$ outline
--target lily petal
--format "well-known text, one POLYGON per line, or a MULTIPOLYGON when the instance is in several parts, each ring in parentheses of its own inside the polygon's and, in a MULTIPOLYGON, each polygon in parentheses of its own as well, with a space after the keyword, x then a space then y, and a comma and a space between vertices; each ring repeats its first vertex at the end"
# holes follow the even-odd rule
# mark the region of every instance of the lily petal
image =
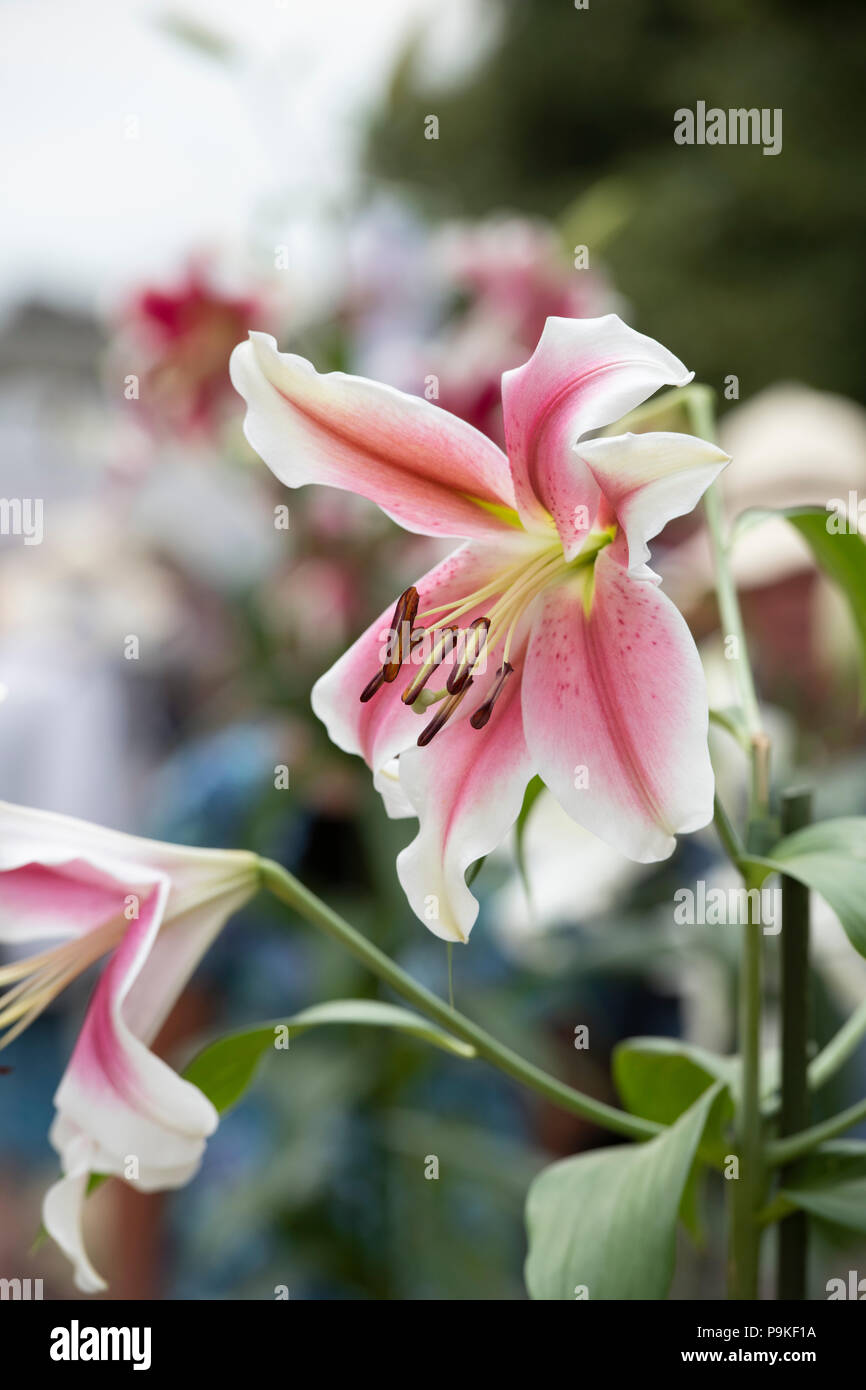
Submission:
POLYGON ((645 568, 650 552, 647 542, 659 533, 670 520, 689 513, 731 458, 715 445, 695 436, 677 433, 656 432, 635 435, 630 433, 591 440, 576 446, 576 452, 591 472, 625 533, 628 549, 628 568, 641 578, 656 578, 645 568))
POLYGON ((654 585, 634 578, 607 550, 596 561, 589 614, 585 609, 587 580, 574 579, 551 590, 540 602, 531 637, 523 682, 523 704, 526 741, 540 775, 566 811, 582 825, 639 863, 665 859, 675 850, 675 835, 702 828, 712 818, 714 781, 707 745, 708 714, 705 682, 698 653, 686 623, 674 605, 654 585))
MULTIPOLYGON (((134 1034, 127 1018, 127 1003, 151 954, 163 921, 171 885, 166 881, 151 892, 106 968, 96 988, 71 1059, 54 1098, 57 1114, 50 1137, 60 1152, 67 1177, 79 1178, 83 1152, 99 1172, 120 1175, 146 1191, 175 1186, 190 1179, 198 1168, 207 1138, 219 1123, 216 1109, 195 1086, 181 1078, 134 1034)), ((54 1223, 69 1254, 75 1247, 69 1231, 78 1229, 74 1218, 75 1202, 81 1199, 78 1181, 45 1202, 46 1225, 52 1235, 54 1223)), ((172 979, 161 976, 158 1013, 136 1001, 137 1022, 152 1032, 185 981, 187 968, 172 979)), ((76 1283, 87 1288, 93 1275, 82 1246, 76 1262, 76 1283)), ((164 928, 169 933, 183 933, 177 921, 164 928)), ((152 988, 147 997, 152 1002, 155 996, 152 988)))
POLYGON ((86 1250, 83 1225, 85 1203, 92 1162, 91 1148, 81 1136, 76 1147, 70 1147, 67 1172, 48 1189, 43 1200, 43 1225, 73 1266, 76 1286, 84 1293, 98 1293, 108 1288, 106 1282, 92 1264, 86 1250))
POLYGON ((519 674, 516 670, 504 688, 489 722, 482 730, 472 729, 468 716, 483 702, 495 673, 491 672, 484 686, 467 698, 459 720, 445 726, 428 747, 409 750, 400 758, 400 781, 420 823, 417 836, 397 858, 397 873, 414 913, 436 935, 446 940, 465 942, 478 915, 479 903, 464 879, 467 867, 500 845, 520 813, 526 786, 534 771, 524 737, 519 674))
MULTIPOLYGON (((374 782, 383 797, 389 816, 403 816, 415 814, 394 774, 393 759, 415 744, 425 722, 414 709, 401 701, 401 693, 418 667, 407 664, 405 677, 383 686, 369 702, 361 703, 360 694, 381 664, 383 646, 394 612, 391 604, 329 671, 316 682, 311 695, 314 713, 326 726, 331 741, 345 751, 362 756, 374 773, 374 782)), ((505 567, 532 553, 532 542, 522 533, 508 533, 498 543, 470 542, 453 552, 416 583, 419 596, 418 613, 455 602, 487 585, 505 567)), ((458 620, 465 626, 483 611, 483 605, 476 605, 458 620)), ((436 685, 435 675, 429 684, 436 685)))
POLYGON ((293 354, 280 353, 272 336, 255 332, 231 354, 231 375, 234 386, 247 403, 245 433, 251 445, 280 479, 292 488, 315 482, 347 490, 372 500, 406 529, 426 535, 464 537, 489 536, 508 529, 508 522, 480 503, 513 510, 514 496, 507 460, 498 447, 481 432, 432 403, 376 382, 340 373, 319 374, 307 360, 293 354))
POLYGON ((574 557, 594 519, 601 496, 597 480, 572 448, 584 434, 611 424, 641 403, 663 385, 685 385, 693 376, 676 357, 654 340, 629 328, 617 315, 594 319, 549 318, 533 355, 524 366, 503 374, 502 385, 506 441, 519 513, 526 527, 539 527, 547 513, 553 516, 568 560, 574 557))
MULTIPOLYGON (((72 858, 59 866, 37 863, 32 861, 0 873, 0 941, 19 943, 57 937, 78 937, 86 935, 121 913, 124 899, 123 890, 115 878, 106 875, 84 860, 72 858)), ((131 891, 148 883, 148 876, 139 872, 136 880, 129 885, 131 891)), ((34 856, 40 852, 35 845, 30 853, 34 856)))
POLYGON ((172 882, 171 914, 179 913, 231 890, 237 882, 253 883, 257 870, 257 856, 246 851, 216 850, 172 844, 143 838, 58 813, 0 801, 0 939, 19 940, 56 934, 77 935, 76 921, 80 912, 82 929, 98 924, 89 918, 94 906, 85 909, 87 889, 123 885, 129 893, 152 884, 166 874, 172 882), (61 924, 58 914, 62 909, 61 890, 70 908, 61 924), (27 876, 12 873, 29 867, 27 876))
POLYGON ((65 1176, 45 1196, 45 1226, 75 1263, 77 1286, 89 1292, 104 1286, 84 1251, 80 1212, 90 1171, 115 1174, 145 1190, 177 1186, 196 1172, 207 1137, 217 1125, 217 1113, 205 1096, 147 1048, 202 955, 230 914, 250 898, 257 885, 258 859, 247 852, 201 850, 144 840, 66 817, 0 803, 0 936, 18 942, 49 934, 71 937, 72 941, 34 959, 35 974, 29 985, 18 961, 7 978, 22 980, 7 997, 24 992, 12 1007, 25 1015, 28 1007, 38 1012, 66 982, 107 951, 114 949, 94 992, 75 1049, 54 1098, 56 1114, 50 1137, 60 1155, 65 1176))

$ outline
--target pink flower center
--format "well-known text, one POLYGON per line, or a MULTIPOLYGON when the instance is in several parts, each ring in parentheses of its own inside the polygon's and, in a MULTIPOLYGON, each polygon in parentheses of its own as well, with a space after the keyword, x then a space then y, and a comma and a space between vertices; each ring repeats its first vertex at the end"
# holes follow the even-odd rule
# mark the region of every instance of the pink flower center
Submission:
POLYGON ((510 658, 520 622, 535 599, 549 587, 578 570, 590 570, 599 551, 611 541, 616 529, 614 525, 601 532, 592 532, 577 558, 566 562, 560 543, 547 544, 527 559, 503 569, 481 588, 450 602, 419 612, 419 594, 412 586, 399 597, 382 652, 382 665, 359 695, 362 702, 367 702, 387 683, 393 682, 406 663, 418 667, 402 694, 403 702, 422 711, 437 703, 440 707, 416 740, 425 747, 450 720, 479 674, 483 674, 492 655, 501 651, 501 659, 486 700, 471 714, 470 725, 479 730, 486 726, 514 668, 510 658), (449 669, 444 688, 430 693, 425 687, 436 669, 447 663, 449 669), (487 611, 463 625, 469 614, 487 604, 487 611))

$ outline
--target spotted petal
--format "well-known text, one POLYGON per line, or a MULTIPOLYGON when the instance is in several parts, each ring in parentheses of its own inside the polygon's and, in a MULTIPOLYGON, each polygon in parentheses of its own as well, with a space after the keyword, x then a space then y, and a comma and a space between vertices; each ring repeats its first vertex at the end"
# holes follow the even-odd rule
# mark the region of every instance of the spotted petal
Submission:
POLYGON ((694 641, 681 614, 657 587, 632 576, 607 550, 597 558, 591 597, 581 576, 552 589, 541 601, 532 632, 523 683, 524 731, 532 759, 546 784, 574 820, 635 860, 645 862, 667 858, 675 848, 675 836, 705 826, 713 814, 713 777, 707 746, 708 711, 704 677, 694 641))
POLYGON ((467 867, 499 846, 521 811, 525 788, 534 772, 522 729, 520 677, 516 672, 506 683, 488 724, 481 730, 472 729, 468 716, 485 699, 486 689, 471 692, 458 720, 445 726, 428 747, 412 749, 400 758, 400 782, 419 821, 418 835, 397 859, 398 876, 415 914, 439 937, 453 941, 466 941, 478 914, 478 902, 465 880, 467 867))

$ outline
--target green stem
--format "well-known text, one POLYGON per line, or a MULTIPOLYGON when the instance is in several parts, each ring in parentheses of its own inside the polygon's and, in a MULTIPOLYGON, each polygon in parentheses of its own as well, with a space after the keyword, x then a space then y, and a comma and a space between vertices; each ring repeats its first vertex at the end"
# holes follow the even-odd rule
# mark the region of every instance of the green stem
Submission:
MULTIPOLYGON (((729 1297, 737 1299, 757 1298, 761 1231, 756 1218, 761 1205, 765 1181, 761 1103, 760 1036, 762 997, 762 929, 753 919, 750 900, 749 923, 744 927, 739 984, 739 1040, 742 1071, 739 1099, 735 1119, 735 1134, 739 1164, 737 1177, 730 1180, 729 1297)), ((721 494, 715 483, 706 493, 704 502, 714 561, 717 598, 723 635, 735 638, 735 667, 741 707, 749 737, 751 776, 748 848, 754 851, 764 849, 762 828, 769 816, 769 743, 764 731, 754 683, 736 586, 732 575, 725 538, 721 494)), ((694 433, 710 441, 716 440, 712 392, 705 388, 692 390, 686 404, 694 433)), ((743 871, 742 850, 728 818, 717 799, 716 824, 721 840, 736 866, 743 871)), ((747 871, 744 875, 747 888, 753 886, 747 871)))
MULTIPOLYGON (((809 1093, 807 1075, 810 1024, 809 956, 810 911, 809 889, 798 880, 782 875, 781 994, 781 1045, 782 1057, 780 1135, 790 1136, 804 1129, 809 1121, 809 1093)), ((778 1232, 777 1298, 784 1301, 805 1299, 807 1286, 808 1218, 804 1211, 796 1211, 781 1221, 778 1232)), ((783 834, 790 834, 811 823, 812 796, 808 790, 787 791, 782 798, 781 827, 783 834)), ((781 1186, 796 1175, 796 1168, 784 1168, 780 1174, 781 1186)))
POLYGON ((760 1232, 755 1219, 761 1204, 764 1181, 760 1076, 760 1035, 762 988, 762 931, 760 923, 751 921, 744 927, 739 986, 739 1033, 742 1068, 740 1096, 735 1119, 735 1132, 739 1166, 737 1178, 732 1180, 729 1279, 730 1297, 737 1299, 753 1299, 757 1297, 760 1232))
POLYGON ((788 1138, 780 1139, 768 1146, 766 1157, 769 1166, 782 1166, 810 1152, 820 1144, 836 1137, 866 1118, 866 1097, 847 1109, 828 1119, 788 1138))
MULTIPOLYGON (((752 672, 736 588, 730 568, 728 547, 725 540, 721 492, 715 482, 705 493, 704 503, 714 561, 716 589, 723 632, 726 637, 734 637, 736 645, 735 669, 738 683, 741 705, 748 729, 752 737, 764 733, 752 672)), ((689 414, 696 434, 711 442, 715 442, 715 430, 712 392, 707 388, 693 390, 688 402, 689 414)))
POLYGON ((714 797, 714 823, 720 840, 733 865, 739 868, 745 852, 744 848, 717 793, 714 797))
POLYGON ((391 959, 278 864, 269 860, 261 860, 261 885, 300 915, 335 939, 377 976, 427 1016, 473 1047, 480 1056, 500 1070, 568 1112, 582 1116, 607 1129, 637 1140, 651 1138, 664 1128, 654 1122, 634 1116, 593 1098, 561 1082, 515 1053, 410 976, 391 959))
POLYGON ((808 1079, 810 1088, 814 1091, 824 1085, 856 1052, 866 1033, 866 1002, 863 1002, 830 1041, 813 1060, 808 1069, 808 1079))

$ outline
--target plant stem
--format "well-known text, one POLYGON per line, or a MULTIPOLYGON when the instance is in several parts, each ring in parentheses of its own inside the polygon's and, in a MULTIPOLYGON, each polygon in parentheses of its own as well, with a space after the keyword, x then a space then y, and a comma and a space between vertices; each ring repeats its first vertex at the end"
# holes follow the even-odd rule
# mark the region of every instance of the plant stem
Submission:
MULTIPOLYGON (((725 540, 721 495, 718 484, 713 483, 705 494, 704 504, 712 546, 718 602, 723 635, 735 639, 735 653, 734 662, 743 714, 751 737, 763 734, 762 721, 753 679, 738 597, 729 562, 729 551, 725 540)), ((689 402, 689 411, 696 433, 712 442, 716 441, 711 392, 705 389, 693 393, 689 402)))
POLYGON ((766 1159, 769 1166, 782 1166, 810 1152, 820 1144, 836 1137, 866 1118, 866 1097, 845 1110, 834 1116, 788 1138, 778 1140, 768 1146, 766 1159))
MULTIPOLYGON (((809 1118, 809 1093, 807 1077, 810 1024, 809 951, 809 889, 792 877, 782 876, 781 990, 781 1036, 782 1060, 780 1133, 784 1138, 806 1128, 809 1118)), ((806 1212, 796 1211, 780 1222, 778 1233, 777 1297, 781 1300, 801 1300, 806 1299, 808 1238, 808 1218, 806 1212)), ((789 834, 811 823, 812 799, 809 790, 790 790, 783 795, 781 806, 781 828, 783 834, 789 834)), ((788 1165, 780 1173, 781 1184, 794 1175, 796 1165, 788 1165)))
POLYGON ((734 865, 739 867, 745 851, 721 801, 717 793, 714 797, 714 822, 718 836, 729 858, 734 865))
POLYGON ((662 1125, 629 1114, 570 1087, 515 1053, 410 976, 391 959, 278 864, 263 859, 260 863, 262 886, 300 915, 338 941, 378 977, 427 1016, 475 1048, 477 1054, 508 1075, 570 1113, 580 1115, 607 1129, 637 1140, 651 1138, 663 1129, 662 1125))
MULTIPOLYGON (((737 1178, 730 1180, 729 1297, 737 1299, 757 1298, 761 1230, 756 1219, 761 1204, 765 1180, 761 1102, 760 1045, 762 993, 762 930, 749 899, 749 921, 744 927, 739 983, 739 1047, 742 1065, 740 1093, 735 1120, 735 1136, 739 1165, 737 1178)), ((740 607, 725 540, 721 494, 715 483, 707 491, 704 502, 714 561, 717 598, 723 636, 734 639, 734 662, 741 707, 749 737, 751 764, 748 849, 754 852, 765 850, 766 823, 769 818, 769 742, 764 731, 753 678, 740 607)), ((686 404, 694 433, 714 443, 715 431, 712 391, 693 388, 686 404)), ((742 868, 738 842, 725 813, 717 801, 716 824, 722 841, 738 868, 742 868)), ((754 885, 747 869, 744 876, 747 889, 754 885)))
POLYGON ((762 1125, 760 1079, 760 1034, 762 991, 762 932, 760 923, 752 920, 754 916, 750 899, 749 922, 744 926, 739 985, 739 1033, 742 1073, 739 1104, 735 1118, 735 1132, 739 1166, 737 1178, 732 1180, 729 1279, 730 1298, 754 1300, 757 1296, 760 1231, 755 1218, 761 1203, 763 1183, 762 1125))
POLYGON ((866 1002, 863 1002, 855 1011, 830 1041, 813 1060, 808 1069, 809 1086, 814 1091, 824 1085, 844 1064, 856 1051, 866 1033, 866 1002))

